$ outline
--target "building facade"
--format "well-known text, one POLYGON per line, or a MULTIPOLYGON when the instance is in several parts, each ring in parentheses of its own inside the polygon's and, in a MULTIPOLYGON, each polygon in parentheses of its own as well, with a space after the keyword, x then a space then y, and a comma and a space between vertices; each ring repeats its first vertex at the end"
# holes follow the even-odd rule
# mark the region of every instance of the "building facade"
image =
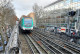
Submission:
POLYGON ((54 26, 58 26, 59 27, 59 26, 65 26, 68 27, 68 24, 70 24, 73 23, 74 19, 76 19, 78 21, 74 23, 75 24, 75 28, 77 29, 77 26, 76 25, 78 25, 79 26, 79 23, 80 23, 79 18, 80 18, 80 14, 79 15, 80 12, 79 9, 80 9, 80 0, 57 0, 56 2, 52 3, 44 7, 43 9, 42 17, 41 18, 38 18, 39 21, 38 21, 38 23, 37 23, 40 27, 41 25, 54 25, 54 26), (75 11, 76 12, 76 15, 72 17, 71 16, 69 16, 69 14, 68 14, 70 11, 75 11), (39 19, 40 19, 40 20, 39 19), (69 22, 69 23, 68 23, 69 22))

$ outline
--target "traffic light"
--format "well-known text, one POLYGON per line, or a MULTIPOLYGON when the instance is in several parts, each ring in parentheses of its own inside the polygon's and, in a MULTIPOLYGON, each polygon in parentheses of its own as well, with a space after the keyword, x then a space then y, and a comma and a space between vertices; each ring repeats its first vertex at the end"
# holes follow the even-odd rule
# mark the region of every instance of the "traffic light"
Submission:
POLYGON ((70 11, 69 14, 71 16, 73 16, 77 13, 74 11, 70 11))

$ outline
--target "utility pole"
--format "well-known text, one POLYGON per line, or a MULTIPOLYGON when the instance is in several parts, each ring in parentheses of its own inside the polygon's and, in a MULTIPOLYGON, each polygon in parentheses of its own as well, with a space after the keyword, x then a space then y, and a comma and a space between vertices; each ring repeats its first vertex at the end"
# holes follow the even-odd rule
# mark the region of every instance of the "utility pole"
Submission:
POLYGON ((79 23, 78 25, 79 21, 79 16, 80 12, 79 14, 79 9, 77 9, 78 13, 77 15, 77 19, 75 20, 77 20, 76 25, 77 26, 75 26, 78 31, 79 28, 79 23))
MULTIPOLYGON (((67 20, 68 24, 67 22, 68 34, 70 33, 69 29, 70 31, 70 18, 68 14, 68 22, 67 20)), ((72 1, 73 0, 70 0, 70 6, 72 2, 72 1)), ((72 6, 69 7, 72 9, 72 6)), ((68 11, 69 11, 69 10, 68 9, 68 11)))

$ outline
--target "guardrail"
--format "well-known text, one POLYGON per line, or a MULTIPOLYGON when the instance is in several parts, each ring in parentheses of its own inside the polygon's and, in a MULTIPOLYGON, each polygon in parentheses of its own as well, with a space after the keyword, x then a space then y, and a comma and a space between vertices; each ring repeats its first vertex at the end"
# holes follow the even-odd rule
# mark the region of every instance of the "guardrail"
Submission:
POLYGON ((11 34, 11 36, 7 45, 5 48, 5 54, 11 54, 12 52, 12 54, 17 53, 15 52, 19 50, 18 45, 18 38, 19 34, 18 29, 18 25, 15 25, 13 30, 11 34), (14 52, 15 53, 13 53, 13 52, 14 52))

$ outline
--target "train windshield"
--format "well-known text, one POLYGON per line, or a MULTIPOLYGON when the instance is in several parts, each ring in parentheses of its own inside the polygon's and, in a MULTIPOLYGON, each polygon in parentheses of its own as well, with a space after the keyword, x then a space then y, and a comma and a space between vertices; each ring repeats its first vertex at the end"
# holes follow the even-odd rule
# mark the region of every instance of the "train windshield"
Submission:
POLYGON ((32 19, 28 18, 26 18, 25 17, 24 22, 25 27, 31 27, 32 25, 32 19))

